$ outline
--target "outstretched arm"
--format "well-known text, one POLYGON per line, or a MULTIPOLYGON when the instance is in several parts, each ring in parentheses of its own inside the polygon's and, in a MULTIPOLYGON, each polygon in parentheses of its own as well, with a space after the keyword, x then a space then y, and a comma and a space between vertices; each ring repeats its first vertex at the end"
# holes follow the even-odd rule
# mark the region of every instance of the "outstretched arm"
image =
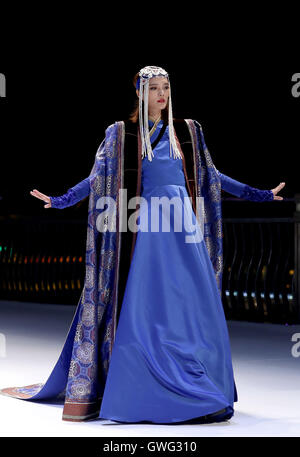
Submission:
POLYGON ((72 187, 64 194, 60 196, 56 197, 50 196, 51 207, 61 209, 74 205, 89 195, 90 191, 90 178, 87 178, 82 181, 76 185, 72 187))
POLYGON ((89 195, 90 191, 90 176, 76 185, 69 189, 66 193, 62 195, 57 197, 49 196, 43 194, 36 189, 30 192, 31 195, 42 200, 46 203, 45 208, 53 208, 62 209, 71 206, 75 205, 76 203, 80 201, 84 198, 89 195))
POLYGON ((227 192, 240 198, 252 201, 264 201, 281 200, 284 198, 276 195, 285 185, 285 183, 281 183, 275 188, 271 190, 261 190, 240 182, 222 173, 217 170, 218 175, 221 179, 221 188, 227 192))

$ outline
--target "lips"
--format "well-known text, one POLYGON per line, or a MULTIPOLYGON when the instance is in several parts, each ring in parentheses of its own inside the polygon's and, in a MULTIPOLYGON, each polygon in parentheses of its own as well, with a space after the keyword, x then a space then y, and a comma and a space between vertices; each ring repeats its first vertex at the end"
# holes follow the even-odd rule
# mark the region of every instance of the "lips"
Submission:
POLYGON ((158 100, 158 103, 164 103, 165 101, 165 99, 162 99, 158 100))

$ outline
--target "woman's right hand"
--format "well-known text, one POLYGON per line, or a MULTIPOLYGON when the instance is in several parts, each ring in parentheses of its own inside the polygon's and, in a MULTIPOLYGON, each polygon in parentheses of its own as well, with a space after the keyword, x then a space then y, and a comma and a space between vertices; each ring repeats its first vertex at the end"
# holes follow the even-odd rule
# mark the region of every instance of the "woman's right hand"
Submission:
POLYGON ((44 208, 50 208, 51 206, 51 202, 50 197, 46 196, 48 195, 43 194, 36 189, 32 190, 34 191, 30 191, 30 194, 35 197, 41 200, 42 200, 48 204, 44 205, 44 208))

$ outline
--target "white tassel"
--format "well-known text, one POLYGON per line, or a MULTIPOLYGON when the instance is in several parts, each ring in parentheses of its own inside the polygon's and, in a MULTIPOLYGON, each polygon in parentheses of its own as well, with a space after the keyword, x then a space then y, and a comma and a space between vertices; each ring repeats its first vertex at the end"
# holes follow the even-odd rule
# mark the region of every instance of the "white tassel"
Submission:
POLYGON ((170 157, 172 157, 172 147, 173 149, 173 153, 174 159, 181 158, 181 155, 179 149, 178 149, 175 137, 173 122, 172 104, 171 95, 171 88, 169 84, 169 131, 170 151, 170 157))
POLYGON ((141 78, 140 84, 139 103, 139 116, 140 132, 142 148, 142 158, 144 158, 146 153, 145 143, 144 134, 143 122, 142 113, 143 92, 143 82, 141 78))
POLYGON ((146 138, 145 137, 147 151, 148 153, 148 160, 151 161, 154 156, 151 145, 150 138, 149 130, 148 117, 148 108, 149 88, 149 80, 147 80, 145 84, 144 93, 144 130, 146 138))

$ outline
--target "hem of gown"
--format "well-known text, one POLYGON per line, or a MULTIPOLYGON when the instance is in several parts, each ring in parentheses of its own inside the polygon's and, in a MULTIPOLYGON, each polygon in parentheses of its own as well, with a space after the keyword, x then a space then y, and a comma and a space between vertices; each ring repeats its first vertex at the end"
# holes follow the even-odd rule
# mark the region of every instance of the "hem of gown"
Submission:
POLYGON ((37 383, 39 384, 34 384, 22 387, 11 387, 1 388, 0 391, 0 395, 7 396, 13 398, 24 400, 34 400, 34 397, 36 397, 42 389, 44 387, 44 383, 37 383))
POLYGON ((149 420, 133 420, 129 421, 125 419, 116 416, 110 417, 103 417, 99 416, 100 419, 106 420, 110 420, 125 423, 151 423, 155 424, 157 423, 161 424, 178 423, 178 424, 182 423, 195 422, 200 424, 204 424, 218 422, 223 422, 229 420, 234 414, 234 408, 231 406, 227 406, 227 407, 212 413, 202 416, 195 416, 191 418, 179 420, 171 420, 173 419, 165 420, 157 420, 153 421, 149 420))

